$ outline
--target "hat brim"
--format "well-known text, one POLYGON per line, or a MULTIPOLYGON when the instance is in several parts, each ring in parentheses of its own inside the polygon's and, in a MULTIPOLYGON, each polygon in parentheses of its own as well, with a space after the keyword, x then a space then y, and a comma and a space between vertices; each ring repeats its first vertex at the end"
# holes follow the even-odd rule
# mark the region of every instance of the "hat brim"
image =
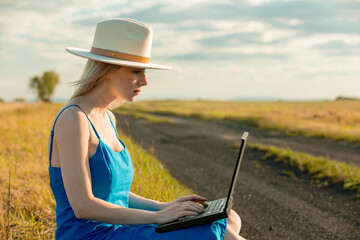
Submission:
POLYGON ((68 52, 78 56, 98 61, 116 65, 131 67, 146 68, 150 69, 169 70, 173 68, 169 66, 168 66, 150 63, 142 63, 124 60, 109 57, 96 54, 90 52, 90 50, 77 48, 70 47, 66 48, 68 52))

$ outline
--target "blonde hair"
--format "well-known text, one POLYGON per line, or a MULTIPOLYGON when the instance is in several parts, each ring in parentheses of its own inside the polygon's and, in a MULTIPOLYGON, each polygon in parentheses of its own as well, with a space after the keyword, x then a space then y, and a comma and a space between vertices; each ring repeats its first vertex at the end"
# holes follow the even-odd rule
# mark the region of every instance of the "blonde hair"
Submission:
MULTIPOLYGON (((70 101, 75 98, 84 95, 88 93, 101 84, 104 80, 103 76, 104 76, 109 73, 120 68, 121 66, 105 63, 89 59, 88 60, 84 68, 83 74, 82 74, 81 78, 77 81, 70 83, 72 86, 76 86, 73 94, 69 100, 70 101)), ((115 100, 111 107, 112 108, 116 107, 119 105, 119 101, 115 100)))

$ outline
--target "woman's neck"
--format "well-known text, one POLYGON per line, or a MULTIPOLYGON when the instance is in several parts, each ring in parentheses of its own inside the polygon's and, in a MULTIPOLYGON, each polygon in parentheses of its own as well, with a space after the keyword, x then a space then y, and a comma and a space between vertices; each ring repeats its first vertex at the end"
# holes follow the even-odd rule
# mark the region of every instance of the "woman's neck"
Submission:
POLYGON ((105 82, 84 95, 75 98, 70 101, 69 103, 82 105, 80 106, 86 109, 83 109, 89 113, 89 114, 93 113, 98 114, 105 114, 106 109, 109 108, 114 101, 117 100, 117 96, 113 94, 108 86, 107 87, 105 82))

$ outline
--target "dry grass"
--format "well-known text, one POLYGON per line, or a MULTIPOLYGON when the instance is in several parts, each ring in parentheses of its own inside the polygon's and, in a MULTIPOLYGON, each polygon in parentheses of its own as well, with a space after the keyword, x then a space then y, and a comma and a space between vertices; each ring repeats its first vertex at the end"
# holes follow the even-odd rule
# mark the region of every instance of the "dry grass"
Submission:
POLYGON ((48 165, 47 152, 47 143, 48 135, 52 120, 61 105, 37 104, 23 104, 15 107, 12 104, 7 107, 3 105, 0 112, 0 182, 1 204, 0 211, 0 236, 6 239, 51 239, 55 226, 55 221, 54 210, 55 204, 49 184, 47 169, 48 165))
POLYGON ((157 200, 166 202, 171 201, 181 196, 193 194, 195 192, 187 188, 171 176, 167 169, 165 169, 158 159, 148 152, 143 149, 140 145, 135 142, 130 138, 120 134, 121 139, 125 142, 129 150, 133 162, 134 170, 134 176, 133 183, 130 190, 144 197, 157 200))
POLYGON ((16 102, 8 103, 0 102, 0 112, 10 111, 16 109, 29 105, 33 105, 31 103, 23 102, 16 102))
MULTIPOLYGON (((0 239, 53 239, 55 227, 55 202, 49 185, 47 144, 49 131, 55 115, 62 106, 61 104, 41 104, 17 103, 13 104, 1 103, 0 110, 0 239)), ((351 142, 360 143, 360 102, 353 101, 335 102, 292 103, 222 102, 184 101, 155 101, 151 102, 141 102, 122 106, 127 109, 138 109, 142 112, 151 113, 157 112, 164 114, 187 116, 202 119, 218 119, 245 122, 267 129, 274 129, 293 134, 298 133, 316 136, 330 137, 336 139, 344 139, 351 142)), ((135 175, 132 190, 140 195, 166 201, 171 200, 181 195, 193 193, 192 191, 182 186, 168 174, 155 158, 125 136, 122 136, 130 151, 135 169, 135 175)), ((345 182, 350 189, 359 185, 357 179, 345 182)))
POLYGON ((263 129, 280 131, 290 135, 302 134, 307 136, 328 138, 338 140, 342 140, 360 145, 360 101, 334 101, 312 102, 230 102, 208 101, 140 101, 133 104, 124 104, 121 108, 125 108, 129 111, 132 110, 136 112, 192 117, 201 120, 223 120, 249 124, 263 129))
MULTIPOLYGON (((48 154, 47 147, 48 135, 55 116, 62 105, 58 104, 36 104, 10 105, 0 104, 0 222, 0 239, 53 239, 56 226, 55 219, 55 202, 49 185, 48 168, 48 154)), ((134 166, 135 175, 132 190, 140 195, 166 201, 172 200, 184 194, 189 194, 193 192, 179 184, 161 165, 157 160, 129 138, 122 136, 131 154, 134 166)))

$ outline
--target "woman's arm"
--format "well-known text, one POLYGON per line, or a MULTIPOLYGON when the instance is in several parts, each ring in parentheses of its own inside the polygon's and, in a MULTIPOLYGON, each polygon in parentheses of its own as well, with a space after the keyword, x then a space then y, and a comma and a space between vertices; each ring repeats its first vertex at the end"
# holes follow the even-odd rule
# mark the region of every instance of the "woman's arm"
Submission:
POLYGON ((153 200, 142 197, 134 193, 130 192, 129 195, 129 206, 130 208, 141 209, 151 211, 158 211, 162 209, 166 206, 166 203, 153 200))
POLYGON ((152 211, 158 211, 170 206, 176 203, 187 202, 187 201, 198 202, 202 204, 205 208, 208 204, 206 202, 206 198, 201 197, 196 195, 184 196, 170 202, 161 202, 145 198, 137 195, 137 194, 130 192, 129 197, 129 207, 132 208, 147 210, 152 211))
POLYGON ((90 125, 85 115, 79 110, 75 108, 69 108, 60 116, 55 127, 55 134, 54 136, 59 153, 61 170, 66 193, 70 204, 77 218, 89 219, 107 223, 128 225, 129 224, 143 224, 154 223, 159 224, 175 220, 183 216, 190 215, 195 215, 203 210, 193 202, 189 201, 175 204, 156 212, 126 208, 110 203, 95 197, 92 193, 91 184, 91 178, 88 160, 89 158, 88 147, 90 136, 90 125))

